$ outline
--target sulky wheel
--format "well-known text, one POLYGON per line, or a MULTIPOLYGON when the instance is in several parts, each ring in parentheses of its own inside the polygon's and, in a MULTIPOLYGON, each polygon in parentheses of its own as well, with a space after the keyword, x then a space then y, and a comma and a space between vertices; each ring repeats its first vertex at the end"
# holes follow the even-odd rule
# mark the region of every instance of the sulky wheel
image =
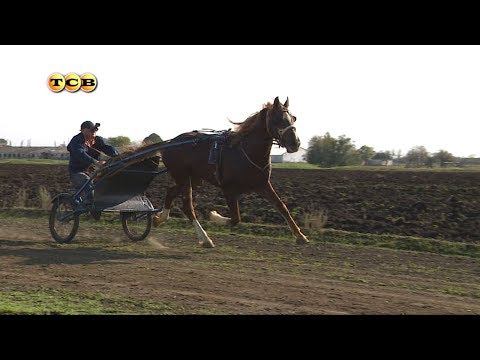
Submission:
POLYGON ((135 241, 139 241, 143 240, 147 237, 150 232, 152 224, 152 217, 151 212, 122 212, 121 214, 122 226, 125 233, 130 240, 135 241))
POLYGON ((79 215, 74 213, 74 209, 71 197, 58 197, 53 200, 53 204, 50 212, 49 221, 49 227, 52 237, 59 243, 68 243, 72 241, 78 231, 79 225, 79 215))

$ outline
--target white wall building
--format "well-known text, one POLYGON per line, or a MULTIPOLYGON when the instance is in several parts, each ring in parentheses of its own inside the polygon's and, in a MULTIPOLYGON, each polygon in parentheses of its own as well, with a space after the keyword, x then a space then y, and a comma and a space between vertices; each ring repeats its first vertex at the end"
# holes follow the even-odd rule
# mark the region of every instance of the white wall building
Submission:
POLYGON ((69 160, 69 153, 66 149, 66 147, 22 147, 4 146, 0 146, 0 159, 50 159, 69 160))
POLYGON ((294 153, 289 153, 285 152, 281 154, 275 155, 276 154, 271 154, 271 162, 274 163, 298 162, 300 162, 306 163, 307 162, 306 158, 307 150, 301 147, 300 147, 298 151, 294 153))

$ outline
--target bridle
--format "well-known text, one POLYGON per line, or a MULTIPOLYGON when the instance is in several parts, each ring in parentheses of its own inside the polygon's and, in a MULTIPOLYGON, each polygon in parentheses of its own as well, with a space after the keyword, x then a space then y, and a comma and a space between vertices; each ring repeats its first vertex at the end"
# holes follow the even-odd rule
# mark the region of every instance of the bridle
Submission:
MULTIPOLYGON (((277 136, 273 135, 270 129, 268 118, 266 115, 265 119, 266 125, 266 129, 269 136, 273 138, 273 143, 282 147, 284 147, 284 136, 287 131, 292 130, 296 130, 296 128, 292 123, 288 126, 284 128, 280 129, 281 128, 274 128, 277 132, 277 136)), ((284 109, 283 112, 287 112, 291 119, 294 116, 289 113, 288 109, 284 109)))
MULTIPOLYGON (((270 129, 268 118, 266 115, 265 119, 266 129, 269 137, 273 139, 273 143, 280 146, 284 147, 284 137, 286 133, 290 130, 296 130, 292 120, 290 120, 290 125, 285 127, 281 129, 277 127, 273 130, 276 130, 277 136, 273 135, 270 129)), ((267 162, 263 167, 255 163, 248 155, 244 149, 243 143, 240 141, 240 148, 247 160, 259 170, 262 172, 264 172, 271 167, 271 160, 270 155, 267 162)), ((295 117, 289 113, 288 109, 284 108, 283 112, 287 112, 291 119, 295 117)))

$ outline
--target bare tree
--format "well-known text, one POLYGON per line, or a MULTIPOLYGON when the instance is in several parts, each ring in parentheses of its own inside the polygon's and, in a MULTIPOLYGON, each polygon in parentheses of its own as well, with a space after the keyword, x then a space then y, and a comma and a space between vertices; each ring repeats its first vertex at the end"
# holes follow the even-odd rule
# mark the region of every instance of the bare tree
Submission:
POLYGON ((425 147, 423 146, 416 146, 409 150, 408 152, 405 157, 406 157, 406 162, 407 166, 425 166, 429 161, 429 155, 425 147))

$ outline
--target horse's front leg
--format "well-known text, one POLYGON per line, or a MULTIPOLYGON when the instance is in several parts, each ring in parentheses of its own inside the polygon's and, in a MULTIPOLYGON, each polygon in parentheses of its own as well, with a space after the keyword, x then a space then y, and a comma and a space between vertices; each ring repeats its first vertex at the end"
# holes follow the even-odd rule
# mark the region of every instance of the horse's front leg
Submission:
POLYGON ((240 222, 240 216, 238 200, 238 195, 229 193, 228 192, 224 192, 225 199, 228 207, 229 207, 232 218, 221 216, 218 212, 214 211, 210 211, 210 220, 219 223, 223 225, 230 225, 234 226, 240 222))
POLYGON ((288 209, 279 197, 273 188, 270 182, 267 182, 264 186, 255 190, 259 195, 263 197, 271 203, 281 214, 284 218, 288 224, 293 235, 295 236, 297 244, 304 244, 309 242, 308 238, 303 234, 291 216, 288 209))

